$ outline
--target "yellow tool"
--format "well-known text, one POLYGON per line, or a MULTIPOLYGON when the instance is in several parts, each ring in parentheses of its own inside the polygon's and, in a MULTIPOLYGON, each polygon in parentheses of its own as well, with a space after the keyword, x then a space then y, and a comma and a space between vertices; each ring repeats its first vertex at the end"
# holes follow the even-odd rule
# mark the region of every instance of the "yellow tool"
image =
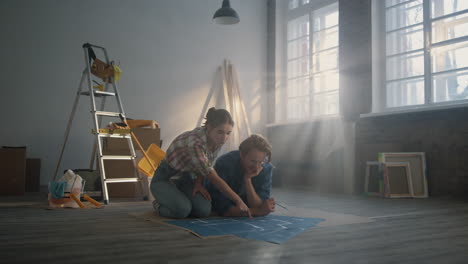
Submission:
POLYGON ((104 91, 104 87, 105 88, 103 84, 101 84, 93 86, 93 88, 99 90, 100 91, 104 91))
POLYGON ((102 206, 102 204, 92 198, 86 194, 85 195, 84 193, 83 198, 94 205, 98 208, 101 208, 102 206))
POLYGON ((114 81, 116 82, 120 79, 122 74, 122 70, 116 65, 113 65, 114 71, 114 81))
MULTIPOLYGON (((99 129, 99 133, 106 134, 129 134, 131 131, 131 129, 123 129, 120 128, 116 129, 99 129)), ((96 133, 95 129, 93 129, 91 130, 92 134, 96 134, 96 133)))
MULTIPOLYGON (((151 177, 155 174, 154 173, 159 165, 159 164, 164 157, 165 156, 165 152, 159 148, 159 147, 154 144, 151 144, 147 151, 145 151, 133 132, 131 130, 130 133, 133 139, 137 144, 137 145, 142 152, 144 156, 144 158, 138 163, 138 167, 140 171, 144 173, 146 176, 151 177)), ((128 124, 126 119, 122 118, 122 121, 128 126, 126 127, 130 127, 128 124)))
POLYGON ((156 145, 155 144, 151 144, 146 152, 146 156, 150 158, 147 158, 141 159, 139 163, 138 164, 138 169, 143 173, 149 177, 153 176, 155 171, 159 164, 164 158, 165 156, 165 152, 156 145))
POLYGON ((85 208, 85 205, 72 193, 70 193, 70 197, 78 204, 80 208, 85 208))

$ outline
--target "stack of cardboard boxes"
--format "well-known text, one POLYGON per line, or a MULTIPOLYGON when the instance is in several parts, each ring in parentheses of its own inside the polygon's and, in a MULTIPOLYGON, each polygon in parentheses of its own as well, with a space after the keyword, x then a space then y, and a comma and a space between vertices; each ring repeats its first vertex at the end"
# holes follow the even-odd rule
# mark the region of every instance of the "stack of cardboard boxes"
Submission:
POLYGON ((24 195, 25 192, 38 192, 40 183, 40 170, 41 166, 40 159, 26 159, 26 147, 0 147, 0 178, 1 182, 0 187, 0 195, 24 195))

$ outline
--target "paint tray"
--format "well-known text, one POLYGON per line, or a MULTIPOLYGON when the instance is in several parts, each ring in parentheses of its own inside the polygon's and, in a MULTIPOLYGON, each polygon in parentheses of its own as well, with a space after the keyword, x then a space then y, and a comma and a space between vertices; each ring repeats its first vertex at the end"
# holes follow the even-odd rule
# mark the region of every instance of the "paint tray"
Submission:
POLYGON ((143 157, 138 164, 138 169, 147 176, 149 177, 153 177, 155 171, 149 162, 150 162, 154 165, 154 168, 157 168, 160 163, 164 158, 165 156, 165 152, 156 145, 155 144, 151 144, 146 152, 147 155, 149 159, 149 161, 148 161, 146 157, 143 156, 143 157))

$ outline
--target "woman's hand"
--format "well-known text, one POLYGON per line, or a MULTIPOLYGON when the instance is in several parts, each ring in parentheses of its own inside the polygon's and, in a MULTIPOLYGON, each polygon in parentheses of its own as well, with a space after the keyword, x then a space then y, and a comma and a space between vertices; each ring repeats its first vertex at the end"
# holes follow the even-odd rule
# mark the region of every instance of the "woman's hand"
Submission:
POLYGON ((201 192, 200 193, 206 200, 211 201, 211 197, 209 193, 203 185, 197 181, 195 181, 192 193, 192 196, 195 196, 197 192, 201 192))
POLYGON ((239 208, 241 212, 242 215, 244 216, 248 216, 249 218, 253 218, 252 217, 250 210, 246 204, 241 200, 243 199, 241 199, 237 201, 236 204, 239 208))

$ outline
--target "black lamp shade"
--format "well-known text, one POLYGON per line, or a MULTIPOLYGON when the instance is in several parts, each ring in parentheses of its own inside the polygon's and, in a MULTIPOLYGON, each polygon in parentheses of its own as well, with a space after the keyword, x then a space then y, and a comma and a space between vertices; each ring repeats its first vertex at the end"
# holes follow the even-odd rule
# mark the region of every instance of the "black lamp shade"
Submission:
POLYGON ((235 10, 230 7, 230 3, 229 0, 223 0, 222 7, 216 11, 213 17, 213 21, 214 19, 216 23, 226 25, 239 23, 240 19, 239 20, 239 16, 235 10))

